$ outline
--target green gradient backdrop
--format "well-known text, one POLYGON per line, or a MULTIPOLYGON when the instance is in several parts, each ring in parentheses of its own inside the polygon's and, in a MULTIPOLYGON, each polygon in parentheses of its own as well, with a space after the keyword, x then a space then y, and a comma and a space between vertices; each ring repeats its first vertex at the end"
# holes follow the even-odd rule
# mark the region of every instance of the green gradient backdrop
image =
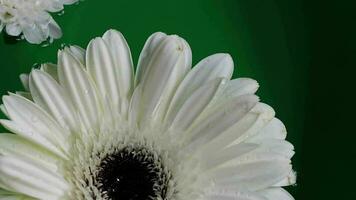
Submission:
POLYGON ((343 78, 352 75, 345 72, 351 65, 355 66, 355 40, 350 40, 355 33, 351 13, 355 7, 342 4, 337 5, 307 1, 257 0, 244 1, 240 0, 181 0, 177 1, 157 0, 144 1, 134 0, 112 0, 100 1, 88 0, 76 5, 66 7, 64 15, 54 17, 63 29, 64 36, 48 47, 34 46, 22 41, 14 43, 11 39, 4 37, 0 38, 0 94, 21 89, 18 77, 20 73, 29 72, 33 64, 56 60, 56 53, 62 44, 75 44, 85 47, 91 38, 98 36, 111 27, 120 30, 126 37, 130 46, 135 64, 146 38, 152 33, 158 31, 177 34, 185 38, 192 47, 194 63, 211 54, 219 52, 227 52, 233 56, 235 63, 234 77, 251 77, 259 81, 261 87, 258 93, 263 101, 275 108, 277 115, 286 125, 289 133, 288 138, 296 147, 296 154, 293 160, 299 178, 297 186, 288 188, 297 199, 356 199, 356 194, 353 185, 355 165, 355 150, 351 147, 355 138, 344 124, 355 118, 351 112, 342 115, 340 104, 346 106, 351 99, 346 98, 347 87, 338 87, 332 81, 352 86, 352 79, 343 78), (337 99, 335 95, 340 95, 337 99))

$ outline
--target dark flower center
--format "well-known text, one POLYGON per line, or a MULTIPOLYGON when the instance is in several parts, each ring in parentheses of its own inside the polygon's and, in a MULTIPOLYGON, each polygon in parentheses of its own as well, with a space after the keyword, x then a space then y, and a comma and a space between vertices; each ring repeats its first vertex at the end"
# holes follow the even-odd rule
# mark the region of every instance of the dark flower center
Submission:
POLYGON ((164 178, 161 172, 161 166, 157 166, 157 161, 153 155, 144 149, 124 149, 115 154, 107 156, 101 163, 97 181, 98 181, 99 189, 108 196, 111 200, 147 200, 155 198, 159 195, 162 196, 165 190, 164 182, 164 178))

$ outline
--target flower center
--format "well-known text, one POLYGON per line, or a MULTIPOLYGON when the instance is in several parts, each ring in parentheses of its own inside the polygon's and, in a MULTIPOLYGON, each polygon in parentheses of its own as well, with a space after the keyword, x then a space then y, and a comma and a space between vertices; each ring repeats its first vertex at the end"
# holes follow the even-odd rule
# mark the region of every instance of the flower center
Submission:
POLYGON ((123 200, 146 200, 154 198, 158 196, 164 196, 164 192, 166 187, 164 184, 164 173, 162 173, 162 169, 157 162, 157 158, 146 150, 144 149, 123 149, 112 155, 107 156, 101 163, 97 179, 99 188, 109 199, 116 200, 118 199, 123 200))

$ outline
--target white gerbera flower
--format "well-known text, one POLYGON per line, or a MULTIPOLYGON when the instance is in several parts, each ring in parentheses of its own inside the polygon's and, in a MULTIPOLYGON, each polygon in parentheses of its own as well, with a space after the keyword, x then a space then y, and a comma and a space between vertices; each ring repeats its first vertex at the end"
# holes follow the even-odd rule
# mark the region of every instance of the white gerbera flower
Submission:
POLYGON ((59 199, 76 200, 104 199, 137 200, 217 200, 290 200, 294 198, 280 187, 293 184, 295 179, 290 160, 293 154, 293 145, 285 141, 286 130, 282 122, 274 117, 274 110, 267 105, 259 102, 258 97, 254 95, 258 87, 257 81, 246 78, 230 80, 233 70, 233 62, 229 54, 216 54, 203 59, 191 70, 191 50, 186 41, 178 36, 155 33, 147 41, 141 53, 135 78, 130 51, 124 38, 119 32, 110 29, 103 37, 92 40, 86 50, 73 46, 65 48, 58 53, 58 65, 46 64, 21 78, 27 91, 4 96, 2 110, 10 120, 1 120, 2 125, 15 134, 0 134, 0 186, 5 190, 0 193, 0 199, 7 197, 29 199, 55 200, 59 199))
POLYGON ((63 5, 67 5, 72 4, 79 0, 0 0, 0 32, 5 26, 6 33, 12 36, 19 36, 21 33, 27 41, 34 44, 38 44, 48 39, 49 38, 51 40, 60 38, 62 35, 61 29, 48 12, 57 12, 63 10, 63 5))

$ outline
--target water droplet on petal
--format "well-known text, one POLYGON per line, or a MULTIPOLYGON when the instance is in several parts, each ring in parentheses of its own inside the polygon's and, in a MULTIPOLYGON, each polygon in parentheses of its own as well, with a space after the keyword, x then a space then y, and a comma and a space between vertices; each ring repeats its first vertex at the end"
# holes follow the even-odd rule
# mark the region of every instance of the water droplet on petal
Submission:
POLYGON ((38 118, 34 116, 34 117, 31 118, 31 122, 36 123, 38 122, 38 118))
POLYGON ((63 10, 60 12, 56 14, 59 16, 61 16, 65 14, 65 11, 63 10))
POLYGON ((63 49, 67 46, 69 46, 65 43, 63 43, 60 45, 61 49, 63 49))

